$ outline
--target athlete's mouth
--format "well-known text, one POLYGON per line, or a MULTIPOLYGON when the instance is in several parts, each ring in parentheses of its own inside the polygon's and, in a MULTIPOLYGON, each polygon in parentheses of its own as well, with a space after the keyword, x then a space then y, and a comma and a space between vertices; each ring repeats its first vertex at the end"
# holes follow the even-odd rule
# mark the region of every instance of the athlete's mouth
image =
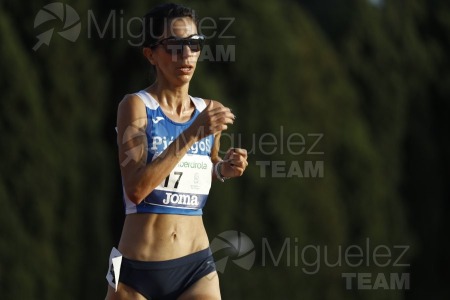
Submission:
POLYGON ((191 71, 194 67, 191 65, 186 65, 188 64, 184 65, 183 65, 178 68, 179 69, 185 72, 187 72, 191 71))

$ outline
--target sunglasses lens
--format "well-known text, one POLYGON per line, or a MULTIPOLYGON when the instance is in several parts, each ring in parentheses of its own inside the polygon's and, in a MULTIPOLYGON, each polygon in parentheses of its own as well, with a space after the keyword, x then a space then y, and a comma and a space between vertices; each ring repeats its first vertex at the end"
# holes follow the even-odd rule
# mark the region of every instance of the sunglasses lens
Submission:
POLYGON ((204 41, 204 37, 200 36, 194 36, 194 37, 183 39, 178 39, 174 38, 172 39, 168 39, 164 41, 164 45, 166 49, 167 52, 173 54, 178 54, 176 55, 182 54, 184 46, 188 46, 192 52, 196 52, 200 51, 204 41))
POLYGON ((201 45, 202 47, 201 43, 202 44, 200 40, 194 39, 190 39, 189 43, 188 45, 191 51, 193 52, 197 52, 201 50, 201 45))
POLYGON ((195 35, 188 39, 189 43, 189 48, 190 46, 191 51, 196 52, 200 51, 205 39, 205 37, 201 35, 195 35))

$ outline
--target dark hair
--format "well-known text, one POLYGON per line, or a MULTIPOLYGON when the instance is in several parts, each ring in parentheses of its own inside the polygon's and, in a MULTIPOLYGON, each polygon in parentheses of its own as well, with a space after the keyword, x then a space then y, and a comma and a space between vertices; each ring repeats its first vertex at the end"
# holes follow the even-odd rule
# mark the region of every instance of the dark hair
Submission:
POLYGON ((193 20, 194 24, 198 25, 197 17, 194 10, 190 8, 180 5, 172 3, 158 5, 154 8, 143 17, 143 25, 142 32, 143 40, 142 47, 148 47, 158 41, 158 40, 163 34, 167 24, 173 19, 183 17, 189 17, 193 20))

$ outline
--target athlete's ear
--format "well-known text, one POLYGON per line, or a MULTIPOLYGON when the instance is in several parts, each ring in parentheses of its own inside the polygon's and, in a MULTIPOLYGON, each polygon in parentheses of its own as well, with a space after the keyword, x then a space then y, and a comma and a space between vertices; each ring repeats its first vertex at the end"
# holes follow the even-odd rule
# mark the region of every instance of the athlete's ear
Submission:
POLYGON ((144 56, 152 65, 156 65, 155 59, 154 59, 153 55, 154 53, 152 49, 148 47, 144 47, 142 51, 144 56))

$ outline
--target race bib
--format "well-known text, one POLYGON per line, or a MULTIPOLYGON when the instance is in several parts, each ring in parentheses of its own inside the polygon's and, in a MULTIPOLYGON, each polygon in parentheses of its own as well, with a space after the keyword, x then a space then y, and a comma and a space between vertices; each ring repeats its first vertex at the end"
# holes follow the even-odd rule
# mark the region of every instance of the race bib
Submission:
POLYGON ((188 209, 201 209, 205 204, 211 186, 212 176, 212 163, 210 157, 205 155, 186 154, 175 167, 172 171, 152 192, 144 201, 147 204, 188 209))

